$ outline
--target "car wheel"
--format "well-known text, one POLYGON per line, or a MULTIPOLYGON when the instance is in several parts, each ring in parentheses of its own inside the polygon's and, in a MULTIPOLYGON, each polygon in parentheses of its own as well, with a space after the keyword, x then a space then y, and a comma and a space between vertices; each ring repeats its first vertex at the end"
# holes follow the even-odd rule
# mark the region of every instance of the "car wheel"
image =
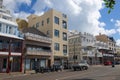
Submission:
POLYGON ((76 68, 74 68, 74 71, 76 71, 76 68))
POLYGON ((82 68, 83 70, 87 70, 87 67, 83 66, 82 68))

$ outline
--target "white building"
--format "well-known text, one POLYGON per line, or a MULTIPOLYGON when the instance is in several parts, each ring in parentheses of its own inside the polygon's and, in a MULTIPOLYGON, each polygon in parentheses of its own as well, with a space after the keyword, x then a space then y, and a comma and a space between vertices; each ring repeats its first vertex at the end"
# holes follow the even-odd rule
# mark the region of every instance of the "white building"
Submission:
POLYGON ((10 15, 10 11, 8 10, 2 5, 3 1, 4 0, 0 0, 0 72, 8 72, 8 74, 11 70, 12 72, 17 71, 22 71, 22 49, 23 35, 18 31, 18 27, 17 23, 16 23, 14 18, 10 15))

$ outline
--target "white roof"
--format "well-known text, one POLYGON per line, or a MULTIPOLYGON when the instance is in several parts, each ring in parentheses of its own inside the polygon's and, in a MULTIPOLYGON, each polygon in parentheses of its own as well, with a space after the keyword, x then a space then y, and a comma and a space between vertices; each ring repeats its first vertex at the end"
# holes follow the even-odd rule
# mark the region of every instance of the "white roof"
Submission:
POLYGON ((14 26, 18 26, 16 22, 11 21, 0 18, 0 22, 7 24, 13 25, 14 26))
POLYGON ((3 36, 13 38, 20 39, 24 39, 17 36, 9 34, 4 33, 0 33, 0 36, 3 36))

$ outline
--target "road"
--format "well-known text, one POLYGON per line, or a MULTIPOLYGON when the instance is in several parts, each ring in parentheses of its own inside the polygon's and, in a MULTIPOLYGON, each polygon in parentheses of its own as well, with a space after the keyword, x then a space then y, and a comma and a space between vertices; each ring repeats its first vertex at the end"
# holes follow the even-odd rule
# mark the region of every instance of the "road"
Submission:
POLYGON ((60 72, 52 72, 46 73, 40 74, 42 73, 34 74, 27 74, 23 75, 25 74, 20 75, 12 76, 1 78, 0 79, 1 80, 120 80, 120 65, 118 65, 113 68, 110 66, 93 66, 88 69, 89 70, 83 71, 76 71, 68 70, 60 72))

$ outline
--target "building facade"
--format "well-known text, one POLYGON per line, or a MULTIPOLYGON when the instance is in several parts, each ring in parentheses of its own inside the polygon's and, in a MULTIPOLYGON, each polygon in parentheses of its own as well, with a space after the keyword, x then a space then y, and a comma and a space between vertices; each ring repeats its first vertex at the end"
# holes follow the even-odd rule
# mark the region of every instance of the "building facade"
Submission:
POLYGON ((31 28, 25 28, 21 31, 23 31, 25 40, 24 43, 25 47, 24 45, 25 49, 24 54, 24 63, 25 61, 24 66, 25 69, 24 70, 25 72, 29 71, 33 71, 37 68, 35 67, 41 68, 39 67, 47 68, 51 66, 52 56, 52 52, 51 48, 52 40, 49 38, 44 34, 35 28, 29 27, 31 28))
POLYGON ((81 33, 76 33, 68 32, 70 33, 68 38, 69 42, 68 41, 69 47, 69 62, 70 64, 79 63, 82 59, 81 45, 81 33))
POLYGON ((34 27, 36 28, 45 34, 52 39, 52 47, 53 57, 52 64, 60 64, 65 65, 67 63, 68 53, 68 41, 67 37, 68 27, 67 22, 68 20, 66 15, 60 12, 56 11, 52 9, 46 12, 42 15, 41 16, 33 15, 28 16, 28 27, 34 27))
POLYGON ((97 41, 100 41, 106 43, 108 45, 108 49, 101 49, 100 52, 102 52, 103 56, 103 63, 107 62, 108 61, 112 61, 110 62, 114 61, 114 56, 116 53, 116 43, 113 37, 110 37, 104 34, 100 34, 96 36, 97 41))
POLYGON ((22 67, 23 61, 22 63, 23 58, 22 60, 23 43, 23 35, 19 32, 17 23, 16 23, 14 18, 10 15, 10 11, 8 10, 2 5, 3 1, 4 0, 0 0, 0 72, 5 72, 9 73, 10 72, 19 72, 23 70, 22 67))
POLYGON ((90 65, 96 64, 96 46, 95 48, 96 39, 93 35, 85 32, 82 34, 81 35, 81 40, 82 44, 81 42, 82 47, 83 59, 83 60, 87 60, 90 65))

